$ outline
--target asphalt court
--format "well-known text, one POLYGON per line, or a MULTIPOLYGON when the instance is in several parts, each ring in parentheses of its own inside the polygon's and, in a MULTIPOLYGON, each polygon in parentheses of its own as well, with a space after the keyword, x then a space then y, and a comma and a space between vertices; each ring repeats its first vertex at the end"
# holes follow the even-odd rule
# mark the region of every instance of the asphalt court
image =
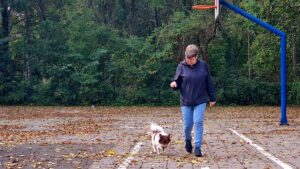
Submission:
POLYGON ((182 130, 181 115, 178 107, 99 107, 94 108, 88 107, 0 107, 0 168, 101 168, 105 169, 110 168, 124 169, 129 168, 201 168, 205 169, 232 168, 261 168, 265 169, 294 168, 300 168, 300 113, 300 107, 288 108, 288 118, 290 126, 279 126, 279 107, 216 107, 208 108, 205 115, 203 151, 204 157, 198 158, 185 152, 182 136, 182 130), (166 132, 172 134, 172 141, 169 147, 159 155, 152 152, 149 130, 150 122, 155 122, 163 126, 166 132))

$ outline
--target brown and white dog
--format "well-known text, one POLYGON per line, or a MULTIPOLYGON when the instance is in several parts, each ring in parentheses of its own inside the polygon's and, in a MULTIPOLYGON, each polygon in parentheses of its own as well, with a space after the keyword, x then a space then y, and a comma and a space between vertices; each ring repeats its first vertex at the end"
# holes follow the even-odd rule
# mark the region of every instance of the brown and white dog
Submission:
POLYGON ((154 123, 151 123, 150 129, 152 132, 152 136, 151 138, 153 151, 157 153, 158 154, 160 154, 160 150, 165 150, 163 149, 167 148, 167 147, 171 140, 171 135, 165 133, 162 127, 154 123))

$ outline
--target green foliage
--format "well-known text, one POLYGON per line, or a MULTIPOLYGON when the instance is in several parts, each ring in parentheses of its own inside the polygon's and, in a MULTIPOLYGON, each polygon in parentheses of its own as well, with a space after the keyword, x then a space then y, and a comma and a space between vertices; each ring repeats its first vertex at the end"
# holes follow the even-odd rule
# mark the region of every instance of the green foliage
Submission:
POLYGON ((253 104, 260 105, 278 105, 280 102, 280 93, 279 87, 280 89, 279 82, 278 84, 267 82, 261 81, 260 79, 256 79, 250 80, 246 78, 238 78, 228 77, 228 78, 221 82, 217 81, 217 88, 221 90, 217 90, 217 94, 220 102, 226 104, 230 104, 249 105, 253 104))
POLYGON ((294 82, 289 84, 288 85, 289 90, 288 95, 288 99, 289 103, 294 104, 295 104, 299 105, 300 103, 300 82, 294 82))
MULTIPOLYGON (((201 56, 208 61, 218 94, 218 102, 224 104, 259 104, 278 105, 280 101, 280 82, 279 73, 280 67, 279 38, 249 21, 226 9, 222 9, 220 20, 216 23, 214 19, 213 10, 201 11, 191 11, 191 4, 212 4, 211 0, 199 1, 186 0, 182 1, 144 0, 134 1, 112 0, 63 0, 59 1, 46 1, 39 3, 32 1, 6 1, 11 8, 9 18, 1 18, 1 24, 5 19, 9 19, 9 38, 4 37, 5 28, 2 23, 0 27, 0 104, 85 105, 95 104, 104 105, 133 105, 137 104, 150 105, 178 105, 178 92, 171 91, 169 84, 175 72, 177 64, 183 59, 185 47, 192 43, 197 44, 201 50, 201 56)), ((288 77, 288 103, 293 104, 300 104, 299 66, 300 18, 299 4, 298 0, 282 1, 257 1, 242 0, 234 3, 265 21, 286 32, 288 37, 287 53, 288 77)))
POLYGON ((280 39, 273 36, 258 35, 253 44, 251 49, 254 51, 252 52, 255 56, 253 60, 253 68, 255 72, 255 74, 263 79, 270 81, 279 81, 279 76, 277 76, 281 73, 279 72, 280 68, 280 60, 279 43, 280 39))

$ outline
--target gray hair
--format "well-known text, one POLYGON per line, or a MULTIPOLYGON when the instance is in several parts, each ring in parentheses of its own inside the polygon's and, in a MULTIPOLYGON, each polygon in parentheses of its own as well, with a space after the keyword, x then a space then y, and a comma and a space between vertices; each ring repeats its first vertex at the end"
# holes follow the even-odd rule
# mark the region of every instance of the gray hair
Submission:
POLYGON ((185 52, 185 56, 188 58, 197 57, 199 52, 199 48, 194 44, 191 44, 187 46, 185 52))

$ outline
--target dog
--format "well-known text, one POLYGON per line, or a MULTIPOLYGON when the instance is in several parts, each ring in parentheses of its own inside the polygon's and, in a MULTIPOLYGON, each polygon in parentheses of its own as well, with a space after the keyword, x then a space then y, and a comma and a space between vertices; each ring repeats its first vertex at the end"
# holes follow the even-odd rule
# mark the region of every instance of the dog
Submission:
POLYGON ((163 128, 155 123, 151 123, 150 128, 150 129, 152 132, 151 138, 153 151, 157 153, 158 155, 160 154, 160 150, 165 150, 170 142, 171 142, 171 135, 164 132, 163 128))

